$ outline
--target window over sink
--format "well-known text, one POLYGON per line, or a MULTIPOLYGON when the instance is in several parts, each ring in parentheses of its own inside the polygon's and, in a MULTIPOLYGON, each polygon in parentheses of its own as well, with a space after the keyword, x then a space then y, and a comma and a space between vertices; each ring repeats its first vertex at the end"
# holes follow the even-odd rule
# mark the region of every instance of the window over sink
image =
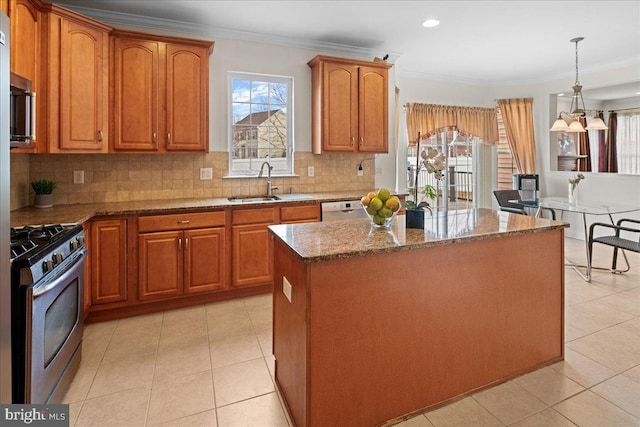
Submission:
POLYGON ((292 109, 293 77, 230 72, 228 76, 229 102, 229 147, 229 176, 242 177, 257 177, 262 165, 266 160, 272 167, 271 176, 291 175, 293 171, 293 120, 292 109))

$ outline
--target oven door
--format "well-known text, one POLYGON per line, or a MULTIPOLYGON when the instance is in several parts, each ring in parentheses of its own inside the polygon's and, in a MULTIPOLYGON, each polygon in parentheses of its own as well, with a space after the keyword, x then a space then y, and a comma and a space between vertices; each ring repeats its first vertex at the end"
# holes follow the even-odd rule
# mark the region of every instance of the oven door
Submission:
POLYGON ((66 382, 74 372, 68 373, 77 368, 81 352, 80 346, 83 332, 83 310, 84 268, 86 252, 82 250, 72 259, 64 260, 68 264, 53 278, 30 289, 27 295, 27 329, 25 363, 25 403, 39 404, 51 402, 56 403, 52 396, 55 390, 57 398, 67 386, 66 382))

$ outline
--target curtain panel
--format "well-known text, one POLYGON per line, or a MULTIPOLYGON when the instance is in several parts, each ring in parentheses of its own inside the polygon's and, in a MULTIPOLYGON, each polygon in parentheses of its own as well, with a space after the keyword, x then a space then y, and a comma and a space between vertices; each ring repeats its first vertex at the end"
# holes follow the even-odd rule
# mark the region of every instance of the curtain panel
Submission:
POLYGON ((534 98, 517 98, 515 99, 499 99, 497 100, 501 113, 509 145, 519 173, 524 174, 535 174, 535 143, 532 106, 534 98))
MULTIPOLYGON (((587 157, 578 160, 578 171, 585 171, 590 172, 592 171, 591 164, 591 155, 590 148, 589 131, 577 133, 579 140, 579 155, 586 155, 587 157)), ((583 116, 578 119, 583 127, 586 128, 587 124, 586 117, 583 116)))
POLYGON ((472 135, 481 139, 485 145, 496 145, 498 141, 498 133, 496 112, 495 108, 449 106, 430 104, 409 103, 405 105, 406 109, 407 131, 410 145, 416 144, 419 134, 426 138, 438 131, 446 129, 456 129, 461 135, 472 135))
POLYGON ((618 172, 617 155, 617 112, 614 111, 609 114, 608 125, 608 130, 606 144, 605 168, 604 172, 618 172))

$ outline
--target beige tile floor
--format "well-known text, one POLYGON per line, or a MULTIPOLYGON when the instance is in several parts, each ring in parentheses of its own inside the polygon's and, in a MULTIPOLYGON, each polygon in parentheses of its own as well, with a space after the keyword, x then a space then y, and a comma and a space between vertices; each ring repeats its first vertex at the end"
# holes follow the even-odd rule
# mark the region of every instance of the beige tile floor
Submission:
MULTIPOLYGON (((265 426, 289 426, 290 422, 284 410, 273 379, 274 359, 271 348, 271 296, 259 296, 107 322, 86 325, 81 367, 64 401, 70 404, 72 425, 79 426, 265 426)), ((565 336, 565 360, 410 419, 399 425, 408 427, 431 426, 596 426, 640 426, 640 256, 629 254, 633 269, 624 275, 596 272, 590 285, 567 267, 565 278, 566 307, 565 336)), ((584 259, 584 242, 566 238, 565 252, 571 260, 584 259)), ((610 258, 610 249, 599 247, 594 253, 596 265, 605 265, 610 258)))

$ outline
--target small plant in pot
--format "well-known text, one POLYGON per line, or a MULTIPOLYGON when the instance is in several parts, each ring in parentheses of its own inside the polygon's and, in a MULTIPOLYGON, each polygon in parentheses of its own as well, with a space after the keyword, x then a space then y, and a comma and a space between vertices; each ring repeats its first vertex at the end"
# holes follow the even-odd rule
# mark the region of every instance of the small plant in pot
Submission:
POLYGON ((419 175, 422 168, 426 169, 427 173, 433 173, 435 178, 438 180, 442 179, 446 163, 445 155, 437 150, 429 147, 421 151, 419 146, 420 140, 420 132, 418 135, 418 145, 416 148, 416 168, 414 186, 408 189, 409 194, 413 197, 414 200, 408 200, 402 203, 406 210, 406 228, 424 228, 424 212, 426 208, 431 214, 432 212, 427 199, 435 200, 436 196, 436 192, 434 187, 428 184, 421 188, 418 185, 419 175))
POLYGON ((42 179, 31 182, 31 185, 35 193, 34 204, 33 206, 37 208, 47 208, 53 206, 53 196, 52 191, 56 188, 56 184, 54 181, 47 179, 42 179))

